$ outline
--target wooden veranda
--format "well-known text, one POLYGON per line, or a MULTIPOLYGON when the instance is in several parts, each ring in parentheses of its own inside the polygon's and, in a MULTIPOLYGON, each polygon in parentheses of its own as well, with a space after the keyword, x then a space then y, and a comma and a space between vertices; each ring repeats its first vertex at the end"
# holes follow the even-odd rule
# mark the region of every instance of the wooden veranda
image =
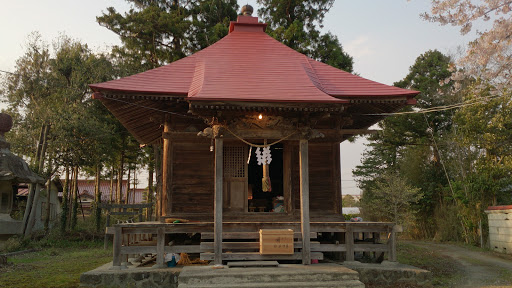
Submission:
MULTIPOLYGON (((258 252, 259 242, 228 242, 232 239, 252 239, 258 236, 258 229, 292 229, 300 232, 301 223, 297 222, 223 222, 222 246, 223 254, 219 253, 223 261, 238 260, 302 260, 307 257, 323 261, 325 252, 346 252, 346 261, 354 261, 354 252, 381 253, 386 253, 388 261, 396 261, 396 229, 393 223, 373 222, 310 222, 310 233, 305 238, 313 239, 308 250, 303 248, 302 233, 294 233, 296 253, 289 255, 262 255, 258 252), (335 243, 326 244, 315 240, 323 233, 344 233, 344 238, 335 243), (234 250, 250 250, 240 253, 225 253, 234 250)), ((216 241, 208 241, 217 237, 214 222, 174 223, 150 222, 116 224, 107 232, 114 235, 114 256, 113 265, 114 269, 119 269, 126 260, 129 254, 157 254, 157 267, 164 267, 164 253, 196 253, 201 254, 201 260, 215 260, 216 255, 215 251, 216 241), (123 234, 155 234, 157 239, 156 246, 136 246, 122 245, 123 234), (167 245, 165 234, 199 233, 203 241, 199 244, 191 245, 167 245)))

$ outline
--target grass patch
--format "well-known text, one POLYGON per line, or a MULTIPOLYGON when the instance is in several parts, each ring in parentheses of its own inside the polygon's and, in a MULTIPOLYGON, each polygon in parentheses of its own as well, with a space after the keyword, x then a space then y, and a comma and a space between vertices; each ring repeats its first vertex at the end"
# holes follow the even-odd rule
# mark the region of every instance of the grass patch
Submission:
MULTIPOLYGON (((35 232, 30 239, 19 236, 12 237, 3 243, 0 254, 10 252, 32 249, 37 249, 38 251, 16 256, 8 257, 9 265, 0 268, 0 287, 4 288, 11 287, 79 287, 79 275, 112 261, 112 249, 104 250, 103 245, 104 233, 96 232, 91 218, 86 218, 84 222, 80 217, 76 229, 61 234, 58 228, 52 229, 47 235, 42 231, 35 232)), ((59 227, 58 222, 54 227, 59 227)))
POLYGON ((411 242, 399 242, 397 246, 397 252, 398 262, 410 265, 430 271, 432 274, 432 283, 434 287, 453 287, 463 277, 462 275, 461 268, 457 262, 449 257, 441 255, 435 251, 416 245, 411 242))
POLYGON ((505 269, 500 269, 499 273, 500 275, 500 279, 503 281, 510 283, 512 283, 512 271, 505 269))
POLYGON ((49 248, 41 251, 8 258, 8 261, 14 264, 0 268, 0 287, 17 287, 21 288, 26 287, 78 287, 80 274, 98 267, 113 260, 111 250, 103 250, 102 243, 89 243, 89 245, 64 248, 49 248), (97 246, 92 248, 90 246, 97 246))

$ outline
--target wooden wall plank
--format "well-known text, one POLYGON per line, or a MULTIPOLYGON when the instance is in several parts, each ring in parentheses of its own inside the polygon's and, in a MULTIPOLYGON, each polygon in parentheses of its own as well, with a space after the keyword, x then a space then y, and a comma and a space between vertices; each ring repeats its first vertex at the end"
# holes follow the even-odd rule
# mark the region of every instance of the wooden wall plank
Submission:
POLYGON ((210 142, 188 143, 178 142, 174 141, 172 149, 173 154, 172 185, 172 209, 171 214, 182 213, 213 213, 214 201, 214 154, 209 150, 210 142))
MULTIPOLYGON (((333 202, 337 201, 336 198, 341 191, 336 181, 336 177, 339 178, 339 170, 334 164, 336 161, 336 151, 333 147, 333 143, 313 143, 309 142, 309 159, 310 209, 311 213, 320 213, 324 215, 330 215, 342 213, 340 209, 339 213, 335 208, 339 205, 333 202)), ((294 209, 300 209, 300 183, 299 158, 297 153, 292 152, 291 167, 292 191, 294 198, 294 209)), ((298 149, 298 144, 291 150, 298 149)))

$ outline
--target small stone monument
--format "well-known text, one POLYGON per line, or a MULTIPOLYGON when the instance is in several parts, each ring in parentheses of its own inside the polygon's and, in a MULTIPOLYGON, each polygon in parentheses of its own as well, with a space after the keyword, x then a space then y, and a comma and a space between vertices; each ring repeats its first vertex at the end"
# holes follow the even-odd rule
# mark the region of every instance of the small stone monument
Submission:
POLYGON ((12 208, 15 192, 13 189, 13 185, 20 183, 42 183, 45 181, 41 177, 31 171, 25 161, 21 158, 11 153, 10 149, 10 145, 5 139, 4 134, 10 130, 13 124, 11 116, 4 113, 0 113, 0 236, 18 234, 23 233, 23 226, 22 221, 18 221, 11 218, 10 215, 12 208))

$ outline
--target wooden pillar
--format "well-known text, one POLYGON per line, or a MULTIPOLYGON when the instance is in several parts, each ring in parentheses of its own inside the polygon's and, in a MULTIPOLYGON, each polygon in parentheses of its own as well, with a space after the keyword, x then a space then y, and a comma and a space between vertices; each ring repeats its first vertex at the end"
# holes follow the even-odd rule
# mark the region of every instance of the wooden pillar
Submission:
POLYGON ((310 235, 310 227, 309 204, 309 172, 308 149, 308 140, 300 140, 300 192, 301 214, 301 222, 302 244, 302 264, 307 265, 311 264, 310 235))
POLYGON ((214 219, 214 264, 222 265, 222 235, 223 201, 223 139, 219 138, 215 138, 215 184, 214 219))
POLYGON ((108 246, 108 239, 109 237, 107 232, 108 230, 108 226, 109 228, 111 224, 110 221, 110 216, 111 210, 110 203, 107 207, 106 205, 107 214, 106 219, 106 225, 104 239, 104 249, 106 250, 108 246))
POLYGON ((283 146, 283 190, 284 202, 285 212, 288 214, 292 214, 294 209, 293 195, 292 190, 292 172, 291 174, 292 166, 292 153, 291 149, 292 149, 291 145, 287 142, 283 146))
POLYGON ((333 203, 334 203, 334 213, 337 214, 342 215, 342 196, 341 173, 341 166, 340 143, 336 142, 333 145, 333 162, 334 160, 333 167, 334 167, 333 172, 332 178, 333 183, 333 187, 335 191, 335 195, 333 203))
POLYGON ((346 261, 354 261, 354 234, 352 224, 351 226, 348 222, 346 225, 345 239, 346 251, 346 261))
POLYGON ((162 176, 162 186, 161 205, 160 210, 161 216, 166 216, 170 214, 172 210, 172 153, 172 144, 170 139, 165 136, 165 132, 170 132, 170 115, 166 115, 164 125, 163 147, 162 176))
POLYGON ((162 268, 166 267, 164 260, 165 254, 164 256, 165 250, 165 228, 163 227, 158 227, 157 230, 157 255, 155 268, 162 268))
POLYGON ((388 260, 392 262, 396 262, 396 235, 395 230, 396 229, 392 228, 390 234, 389 232, 388 247, 389 254, 388 256, 388 260))
POLYGON ((121 265, 121 256, 122 236, 122 228, 120 227, 114 226, 113 250, 113 269, 118 269, 121 265))

